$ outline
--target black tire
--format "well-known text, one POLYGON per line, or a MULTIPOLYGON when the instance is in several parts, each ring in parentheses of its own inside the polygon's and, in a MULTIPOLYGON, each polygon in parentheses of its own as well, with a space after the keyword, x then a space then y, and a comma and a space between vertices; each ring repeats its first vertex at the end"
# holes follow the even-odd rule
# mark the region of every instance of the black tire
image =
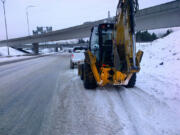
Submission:
POLYGON ((70 69, 74 69, 74 65, 72 61, 70 61, 70 69))
POLYGON ((133 88, 135 86, 136 82, 136 73, 134 73, 131 78, 127 86, 124 87, 128 88, 133 88))
POLYGON ((87 63, 84 64, 83 73, 83 78, 84 80, 83 81, 85 89, 95 89, 97 86, 97 84, 91 69, 90 65, 87 63))
POLYGON ((84 67, 83 69, 84 65, 83 67, 84 64, 80 65, 81 72, 80 77, 82 81, 84 78, 84 67))

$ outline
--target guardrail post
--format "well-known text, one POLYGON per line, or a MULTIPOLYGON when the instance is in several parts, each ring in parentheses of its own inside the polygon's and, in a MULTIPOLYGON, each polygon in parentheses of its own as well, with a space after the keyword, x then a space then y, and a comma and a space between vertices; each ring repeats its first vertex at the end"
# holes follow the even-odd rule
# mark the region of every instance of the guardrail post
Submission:
POLYGON ((33 43, 33 51, 35 55, 38 55, 39 53, 39 43, 33 43))

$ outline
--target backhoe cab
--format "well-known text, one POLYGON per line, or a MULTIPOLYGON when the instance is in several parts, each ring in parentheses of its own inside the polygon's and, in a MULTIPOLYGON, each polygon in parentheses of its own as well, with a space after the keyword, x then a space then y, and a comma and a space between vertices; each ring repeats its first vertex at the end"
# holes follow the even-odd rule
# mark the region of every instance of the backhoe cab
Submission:
POLYGON ((116 23, 104 23, 99 25, 92 28, 91 33, 90 41, 88 49, 85 53, 85 59, 84 64, 79 65, 78 70, 80 76, 84 83, 84 87, 87 89, 91 89, 95 88, 99 85, 100 86, 104 86, 108 84, 115 85, 122 85, 128 87, 134 87, 136 80, 136 73, 140 71, 140 62, 142 58, 143 52, 141 51, 136 52, 135 34, 134 29, 135 26, 134 21, 134 14, 135 10, 134 6, 137 1, 131 0, 120 0, 118 5, 116 19, 116 23))

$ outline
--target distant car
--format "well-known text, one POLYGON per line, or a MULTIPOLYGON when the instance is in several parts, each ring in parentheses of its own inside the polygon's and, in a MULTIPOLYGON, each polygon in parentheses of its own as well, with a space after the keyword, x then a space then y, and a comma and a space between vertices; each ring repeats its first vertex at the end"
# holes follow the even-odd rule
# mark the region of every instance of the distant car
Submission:
POLYGON ((75 69, 73 68, 79 64, 83 63, 85 58, 84 52, 86 52, 84 51, 88 49, 85 47, 75 47, 73 50, 70 61, 70 68, 73 69, 75 69))

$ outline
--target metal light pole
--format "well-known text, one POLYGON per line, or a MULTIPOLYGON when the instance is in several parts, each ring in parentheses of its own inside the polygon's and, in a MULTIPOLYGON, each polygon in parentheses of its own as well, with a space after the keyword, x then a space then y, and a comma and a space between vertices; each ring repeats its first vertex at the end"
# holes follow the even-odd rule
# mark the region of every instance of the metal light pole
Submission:
POLYGON ((26 7, 26 14, 27 20, 28 32, 29 37, 30 35, 30 29, 29 20, 29 16, 28 9, 31 8, 36 7, 32 5, 30 5, 26 7))
POLYGON ((4 16, 5 25, 6 35, 7 47, 8 51, 8 55, 10 55, 8 43, 8 36, 7 23, 6 15, 5 4, 6 0, 1 0, 2 4, 3 4, 4 16))

